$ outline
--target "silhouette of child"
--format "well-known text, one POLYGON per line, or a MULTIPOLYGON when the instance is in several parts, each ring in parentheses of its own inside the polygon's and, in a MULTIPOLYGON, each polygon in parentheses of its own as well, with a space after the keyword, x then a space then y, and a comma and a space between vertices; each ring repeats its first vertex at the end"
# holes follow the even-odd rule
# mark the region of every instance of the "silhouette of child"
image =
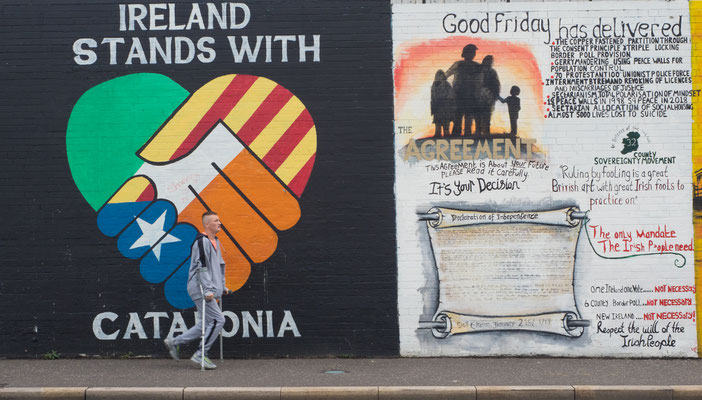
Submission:
POLYGON ((506 98, 499 97, 499 100, 503 103, 507 103, 510 120, 511 130, 510 134, 516 136, 518 127, 517 125, 518 115, 521 108, 520 104, 520 100, 518 96, 520 93, 520 88, 517 86, 512 86, 510 92, 510 96, 506 98))
POLYGON ((435 137, 442 137, 450 135, 449 127, 451 122, 455 117, 456 111, 454 89, 447 80, 447 76, 441 69, 436 72, 435 79, 432 85, 431 92, 431 113, 433 116, 433 122, 436 126, 435 133, 435 137))

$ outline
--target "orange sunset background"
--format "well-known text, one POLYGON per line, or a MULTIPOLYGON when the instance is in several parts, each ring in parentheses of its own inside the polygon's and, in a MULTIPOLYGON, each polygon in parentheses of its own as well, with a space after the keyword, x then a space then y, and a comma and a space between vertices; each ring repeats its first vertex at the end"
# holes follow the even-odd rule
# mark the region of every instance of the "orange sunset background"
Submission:
MULTIPOLYGON (((396 120, 398 124, 412 126, 413 140, 433 136, 435 130, 430 110, 431 87, 437 70, 447 71, 453 63, 462 59, 461 54, 464 46, 471 43, 478 47, 474 61, 480 64, 485 56, 490 55, 494 57, 493 67, 497 72, 501 86, 500 96, 504 98, 510 95, 510 88, 515 85, 520 87, 521 110, 518 121, 518 136, 522 138, 534 138, 540 141, 544 116, 548 106, 544 104, 546 97, 543 92, 542 77, 535 58, 528 46, 507 42, 465 37, 453 37, 442 39, 410 42, 396 48, 394 71, 396 120)), ((510 132, 510 124, 507 106, 498 100, 491 119, 491 134, 501 134, 510 132)), ((449 77, 449 82, 453 82, 453 77, 449 77)))

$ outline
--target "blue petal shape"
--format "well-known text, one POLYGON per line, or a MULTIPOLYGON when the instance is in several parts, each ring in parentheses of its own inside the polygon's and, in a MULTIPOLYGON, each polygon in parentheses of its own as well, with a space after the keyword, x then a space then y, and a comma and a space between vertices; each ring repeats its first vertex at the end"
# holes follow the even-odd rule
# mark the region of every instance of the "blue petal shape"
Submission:
POLYGON ((141 261, 140 266, 140 271, 144 279, 151 283, 159 283, 163 281, 179 266, 190 256, 191 248, 197 234, 197 230, 190 224, 184 223, 179 223, 167 234, 179 241, 170 242, 161 244, 158 258, 153 250, 148 252, 141 261))
POLYGON ((153 225, 160 230, 164 231, 163 237, 167 231, 169 231, 174 224, 177 216, 175 207, 169 201, 161 200, 157 200, 150 205, 135 221, 131 223, 119 237, 117 245, 120 252, 125 256, 132 259, 138 259, 152 248, 149 244, 153 245, 161 237, 152 240, 152 243, 144 242, 145 235, 140 226, 139 227, 140 220, 147 225, 153 225), (165 214, 163 224, 154 225, 158 219, 165 214))
POLYGON ((142 201, 140 202, 108 203, 99 211, 97 218, 97 223, 99 228, 102 233, 109 237, 114 237, 120 232, 140 214, 152 201, 142 201))

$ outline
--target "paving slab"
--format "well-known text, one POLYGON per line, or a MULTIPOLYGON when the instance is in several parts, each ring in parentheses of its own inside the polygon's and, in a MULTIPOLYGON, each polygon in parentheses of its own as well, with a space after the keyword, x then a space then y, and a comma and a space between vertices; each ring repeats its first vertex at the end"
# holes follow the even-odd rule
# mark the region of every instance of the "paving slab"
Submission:
MULTIPOLYGON (((673 394, 673 400, 702 400, 702 385, 687 385, 683 386, 672 386, 673 394)), ((700 380, 702 381, 702 376, 700 380)))
POLYGON ((86 390, 85 395, 85 400, 109 400, 128 399, 151 400, 182 400, 184 387, 142 387, 138 388, 128 387, 91 387, 86 390))
POLYGON ((633 386, 618 385, 602 386, 575 386, 575 399, 578 400, 673 400, 673 389, 669 386, 645 386, 647 385, 633 386))
POLYGON ((84 400, 87 387, 46 387, 42 388, 6 388, 0 389, 0 400, 10 399, 15 400, 33 399, 54 400, 84 400))
POLYGON ((247 387, 232 387, 210 388, 203 388, 185 388, 183 396, 183 400, 267 400, 280 400, 281 396, 281 387, 261 387, 257 388, 247 387))
POLYGON ((283 387, 281 390, 281 400, 370 400, 378 400, 378 387, 357 387, 283 387))
POLYGON ((551 400, 575 400, 574 388, 570 386, 476 386, 477 400, 517 400, 528 399, 551 400))
POLYGON ((378 400, 423 400, 427 399, 438 400, 476 400, 476 388, 473 386, 407 386, 403 387, 378 387, 378 400))

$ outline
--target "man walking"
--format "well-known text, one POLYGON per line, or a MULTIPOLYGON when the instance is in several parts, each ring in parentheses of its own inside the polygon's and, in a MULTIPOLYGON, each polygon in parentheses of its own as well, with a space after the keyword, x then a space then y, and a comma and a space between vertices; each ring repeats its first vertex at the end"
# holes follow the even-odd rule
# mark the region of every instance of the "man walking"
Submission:
MULTIPOLYGON (((191 248, 190 266, 187 287, 188 294, 195 304, 199 313, 205 316, 205 354, 202 353, 202 346, 198 346, 198 349, 189 360, 200 365, 204 356, 204 366, 208 369, 213 369, 217 367, 207 356, 207 352, 216 340, 223 326, 225 320, 217 303, 223 294, 230 293, 225 284, 225 264, 222 256, 221 245, 216 235, 221 229, 221 223, 217 214, 209 210, 202 217, 204 233, 198 234, 191 248), (203 295, 206 301, 204 311, 202 307, 203 295)), ((172 358, 179 360, 179 346, 197 339, 201 339, 202 331, 202 320, 200 316, 194 326, 178 337, 164 340, 164 344, 172 358)))

